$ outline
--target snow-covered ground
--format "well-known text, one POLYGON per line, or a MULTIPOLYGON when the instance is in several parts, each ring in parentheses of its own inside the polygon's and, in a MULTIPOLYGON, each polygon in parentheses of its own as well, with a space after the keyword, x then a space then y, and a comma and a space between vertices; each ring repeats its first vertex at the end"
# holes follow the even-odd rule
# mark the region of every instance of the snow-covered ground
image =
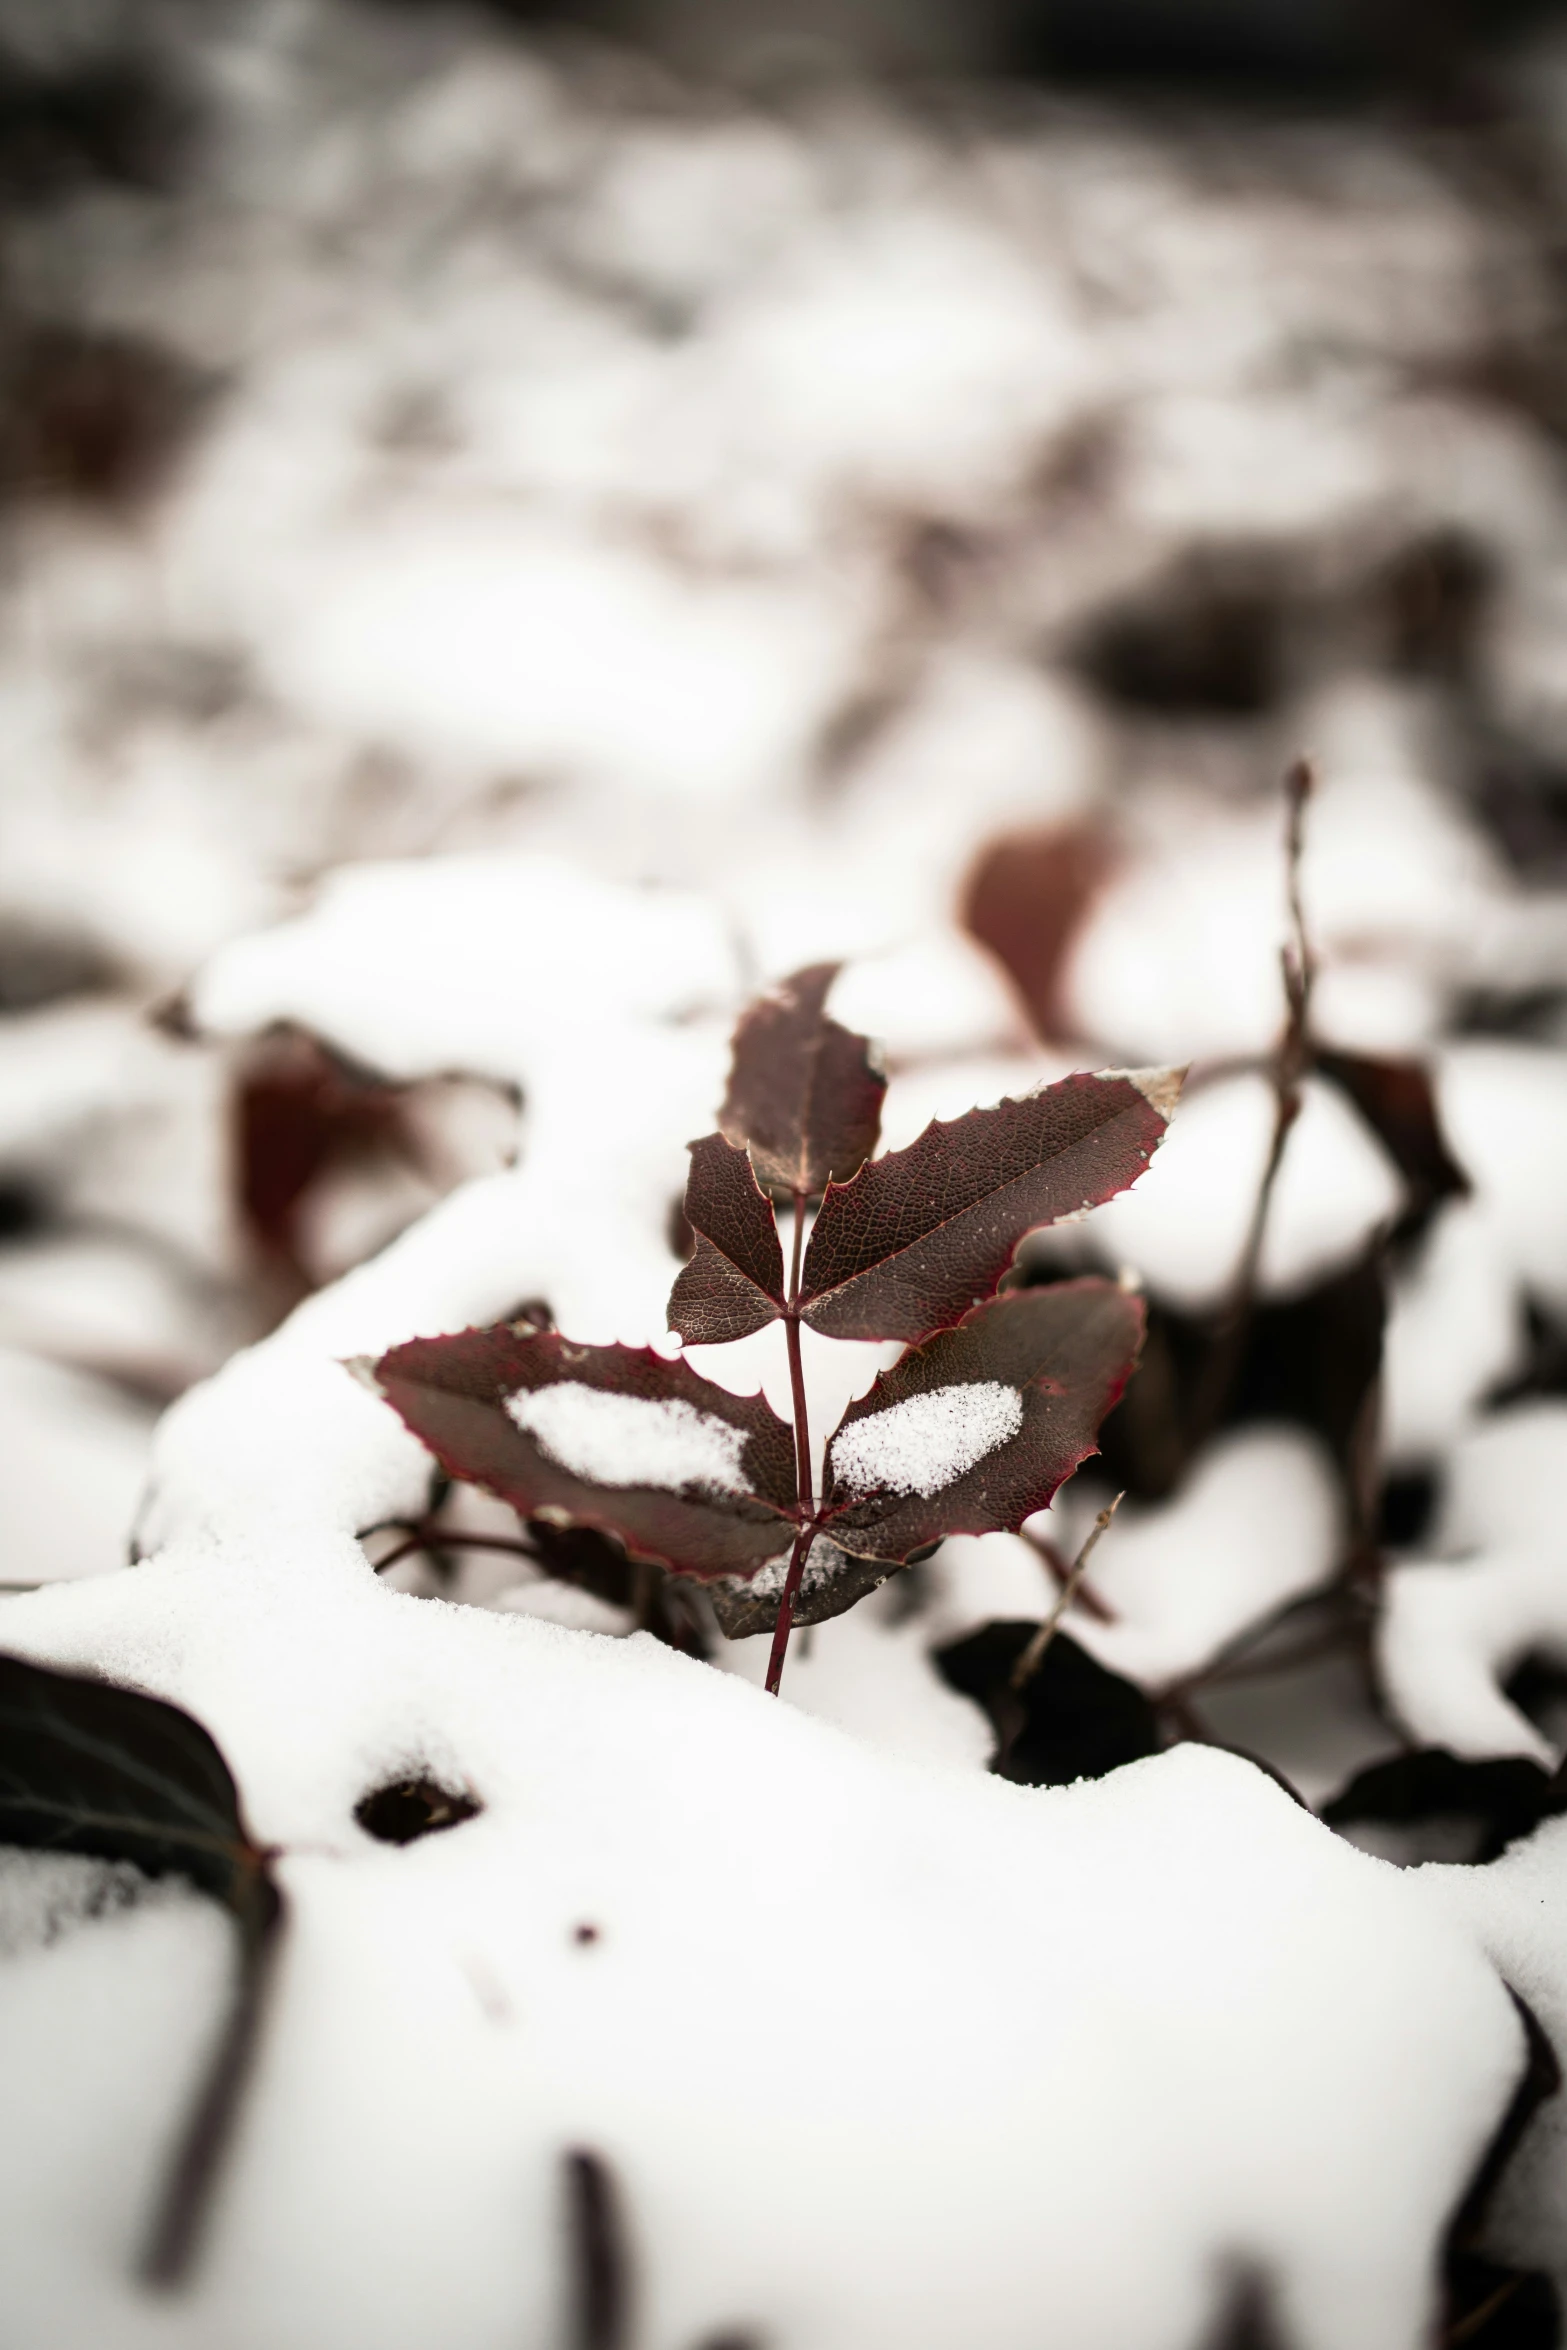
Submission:
MULTIPOLYGON (((138 37, 175 63, 200 133, 163 184, 94 177, 15 210, 3 233, 17 365, 0 385, 0 440, 46 456, 10 498, 0 589, 0 1576, 8 1650, 110 1674, 189 1706, 223 1745, 291 1904, 284 1972, 198 2281, 171 2301, 133 2284, 132 2248, 224 1982, 223 1933, 206 1905, 90 1862, 6 1855, 0 1875, 0 2336, 19 2350, 436 2350, 565 2341, 560 2162, 592 2147, 623 2182, 639 2287, 632 2350, 969 2350, 1194 2350, 1255 2289, 1295 2350, 1401 2350, 1432 2338, 1441 2236, 1519 2077, 1518 1990, 1567 2055, 1560 1826, 1490 1867, 1393 1871, 1193 1734, 1260 1751, 1313 1803, 1403 1745, 1556 1764, 1552 1718, 1508 1688, 1524 1660, 1567 1667, 1567 1192, 1566 663, 1567 499, 1545 356, 1559 298, 1543 222, 1567 172, 1567 63, 1546 51, 1518 68, 1509 117, 1534 177, 1503 180, 1494 152, 1384 125, 1162 121, 1036 98, 810 89, 747 102, 617 57, 438 14, 257 0, 198 19, 149 11, 138 37), (1188 1094, 1148 1175, 1044 1246, 1039 1268, 1122 1272, 1176 1328, 1231 1297, 1269 1151, 1286 910, 1280 773, 1303 748, 1318 764, 1301 877, 1323 1046, 1422 1064, 1467 1188, 1427 1203, 1330 1072, 1308 1078, 1262 1235, 1262 1306, 1300 1306, 1395 1229, 1373 1484, 1436 1495, 1368 1575, 1343 1446, 1307 1412, 1261 1408, 1121 1508, 1067 1631, 1159 1707, 1172 1750, 1070 1790, 994 1779, 990 1726, 932 1657, 993 1621, 1039 1620, 1107 1489, 1092 1464, 1024 1535, 965 1536, 794 1644, 782 1705, 762 1698, 765 1636, 677 1659, 603 1598, 480 1548, 372 1576, 360 1535, 425 1511, 430 1459, 343 1360, 544 1302, 570 1338, 663 1344, 687 1141, 714 1125, 734 1015, 761 983, 839 957, 833 1012, 886 1047, 885 1143, 1075 1068, 1192 1062, 1188 1094), (267 1228, 246 1154, 281 1068, 344 1091, 358 1138, 267 1228), (420 1769, 481 1799, 476 1820, 400 1851, 352 1825, 365 1790, 420 1769), (1361 1635, 1247 1680, 1248 1642, 1353 1606, 1361 1635), (146 398, 176 444, 108 496, 93 450, 155 443, 146 398)), ((1549 2107, 1497 2207, 1496 2254, 1567 2277, 1549 2107)), ((803 1336, 817 1442, 896 1350, 803 1336)), ((789 1413, 778 1328, 692 1359, 789 1413)), ((500 1536, 510 1514, 459 1494, 450 1523, 500 1536)))

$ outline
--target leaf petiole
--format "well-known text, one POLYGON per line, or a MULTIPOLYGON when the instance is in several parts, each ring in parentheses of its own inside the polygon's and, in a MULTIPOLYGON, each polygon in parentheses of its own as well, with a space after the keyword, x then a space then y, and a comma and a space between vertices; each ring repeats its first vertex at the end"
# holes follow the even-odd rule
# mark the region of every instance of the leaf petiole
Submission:
POLYGON ((768 1694, 778 1694, 793 1621, 793 1608, 817 1525, 813 1509, 814 1493, 798 1304, 806 1198, 804 1191, 793 1191, 793 1226, 790 1269, 784 1323, 791 1382, 798 1508, 801 1515, 780 1600, 765 1686, 768 1694))

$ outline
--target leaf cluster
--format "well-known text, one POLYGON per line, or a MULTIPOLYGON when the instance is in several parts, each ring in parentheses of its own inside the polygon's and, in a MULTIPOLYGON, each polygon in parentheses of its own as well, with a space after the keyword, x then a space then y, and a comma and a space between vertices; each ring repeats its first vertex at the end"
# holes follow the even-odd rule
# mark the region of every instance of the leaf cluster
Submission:
POLYGON ((812 1616, 836 1613, 887 1572, 950 1534, 1019 1526, 1084 1458, 1134 1367, 1143 1329, 1141 1302, 1102 1278, 998 1295, 1026 1234, 1107 1200, 1141 1174, 1165 1130, 1180 1080, 1165 1073, 1090 1073, 929 1126, 909 1147, 875 1156, 885 1084, 867 1040, 833 1021, 825 1008, 836 965, 805 968, 751 1006, 739 1021, 718 1129, 693 1143, 683 1208, 694 1246, 670 1293, 668 1324, 688 1346, 722 1345, 783 1323, 795 1377, 792 1427, 759 1395, 738 1397, 651 1349, 582 1345, 525 1321, 408 1342, 359 1367, 449 1473, 496 1492, 537 1528, 593 1528, 638 1560, 710 1584, 727 1630, 756 1628, 746 1587, 776 1581, 787 1551, 792 1598, 809 1581, 812 1616), (908 1351, 844 1415, 827 1444, 822 1492, 814 1492, 798 1334, 803 1326, 835 1339, 904 1341, 908 1351), (788 1263, 777 1210, 790 1210, 788 1263))

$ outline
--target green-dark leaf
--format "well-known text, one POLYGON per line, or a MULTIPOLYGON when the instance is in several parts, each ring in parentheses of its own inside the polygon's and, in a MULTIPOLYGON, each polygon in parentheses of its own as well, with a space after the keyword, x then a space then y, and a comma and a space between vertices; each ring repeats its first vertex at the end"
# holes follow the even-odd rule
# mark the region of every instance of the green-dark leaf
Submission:
POLYGON ((150 1875, 181 1874, 226 1906, 238 1927, 241 1966, 231 2013, 175 2155, 144 2251, 141 2270, 149 2283, 179 2283, 192 2263, 257 2039, 265 1984, 282 1914, 282 1902, 264 1854, 246 1828, 232 1775, 212 1738, 192 1717, 171 1704, 93 1677, 64 1673, 12 1656, 0 1656, 0 1844, 134 1863, 150 1875))

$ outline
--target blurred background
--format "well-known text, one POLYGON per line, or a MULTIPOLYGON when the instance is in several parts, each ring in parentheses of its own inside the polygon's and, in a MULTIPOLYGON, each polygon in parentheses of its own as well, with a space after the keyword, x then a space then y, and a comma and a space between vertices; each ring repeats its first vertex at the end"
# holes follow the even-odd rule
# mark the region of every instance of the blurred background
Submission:
MULTIPOLYGON (((1327 1043, 1398 1056, 1499 1036, 1537 1052, 1551 1118, 1567 1118, 1567 662, 1567 16, 1515 0, 616 0, 471 9, 407 0, 2 0, 0 37, 0 1575, 23 1584, 120 1559, 159 1408, 516 1139, 516 1102, 466 1073, 395 1089, 294 1034, 207 1047, 189 1037, 191 976, 227 943, 297 912, 343 863, 513 849, 563 855, 611 882, 679 883, 713 893, 751 983, 827 952, 895 963, 911 943, 950 949, 946 980, 890 1039, 895 1070, 1045 1039, 1093 1062, 1256 1053, 1277 1027, 1278 775, 1307 746, 1325 776, 1307 892, 1325 963, 1318 1016, 1327 1043)), ((1467 1366, 1433 1397, 1407 1338, 1391 1456, 1416 1478, 1509 1378, 1552 1393, 1553 1283, 1567 1296, 1547 1118, 1528 1210, 1549 1225, 1531 1295, 1465 1256, 1467 1366)), ((1388 1203, 1378 1191, 1278 1276, 1298 1283, 1352 1256, 1388 1203)))

